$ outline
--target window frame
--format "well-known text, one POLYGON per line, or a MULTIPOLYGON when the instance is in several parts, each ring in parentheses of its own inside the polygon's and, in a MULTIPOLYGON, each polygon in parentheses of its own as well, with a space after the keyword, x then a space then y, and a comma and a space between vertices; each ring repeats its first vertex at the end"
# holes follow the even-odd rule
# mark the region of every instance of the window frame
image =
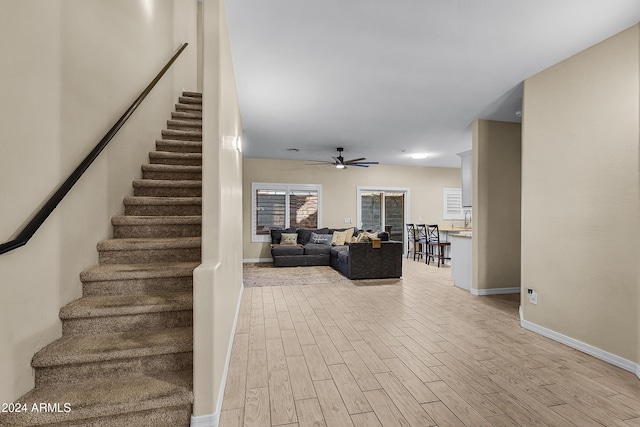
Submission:
POLYGON ((305 184, 283 183, 274 183, 252 182, 251 205, 251 243, 258 243, 271 242, 271 234, 261 235, 256 234, 257 217, 256 212, 256 191, 261 189, 268 190, 276 190, 285 191, 285 224, 287 228, 290 223, 290 193, 294 191, 307 191, 312 190, 317 191, 318 196, 317 228, 322 228, 322 184, 305 184))
POLYGON ((462 205, 462 188, 443 188, 443 220, 465 220, 465 211, 462 205), (447 197, 451 194, 455 195, 459 201, 459 205, 450 207, 449 200, 450 202, 450 197, 447 197), (452 214, 448 213, 454 208, 457 208, 458 213, 452 214))

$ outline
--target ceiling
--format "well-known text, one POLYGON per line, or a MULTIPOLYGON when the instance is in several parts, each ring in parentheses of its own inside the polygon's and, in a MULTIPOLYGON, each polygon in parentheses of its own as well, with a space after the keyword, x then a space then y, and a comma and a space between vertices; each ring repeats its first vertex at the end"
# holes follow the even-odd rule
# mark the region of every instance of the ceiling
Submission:
POLYGON ((519 122, 516 112, 522 108, 522 80, 631 26, 640 21, 640 0, 247 0, 233 0, 226 3, 233 57, 244 133, 243 150, 245 157, 305 160, 327 160, 336 155, 336 147, 344 147, 344 159, 362 157, 385 164, 448 167, 460 167, 457 153, 471 149, 471 124, 477 118, 519 122), (413 153, 428 153, 427 159, 415 160, 409 156, 413 153))

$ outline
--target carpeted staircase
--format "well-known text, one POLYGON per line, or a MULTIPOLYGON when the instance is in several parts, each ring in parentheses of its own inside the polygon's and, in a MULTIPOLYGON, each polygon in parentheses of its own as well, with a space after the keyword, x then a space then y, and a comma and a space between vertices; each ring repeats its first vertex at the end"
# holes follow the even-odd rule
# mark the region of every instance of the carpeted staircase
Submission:
POLYGON ((149 153, 150 164, 142 165, 142 179, 133 181, 134 196, 124 197, 124 215, 112 217, 113 238, 98 242, 99 264, 80 273, 84 296, 61 309, 63 336, 35 354, 31 363, 35 370, 36 388, 18 400, 28 405, 26 413, 0 414, 0 425, 114 426, 189 426, 192 399, 192 275, 201 258, 201 201, 202 101, 201 94, 185 91, 162 134, 162 139, 156 141, 156 151, 149 153), (33 403, 59 404, 41 412, 33 410, 33 403))

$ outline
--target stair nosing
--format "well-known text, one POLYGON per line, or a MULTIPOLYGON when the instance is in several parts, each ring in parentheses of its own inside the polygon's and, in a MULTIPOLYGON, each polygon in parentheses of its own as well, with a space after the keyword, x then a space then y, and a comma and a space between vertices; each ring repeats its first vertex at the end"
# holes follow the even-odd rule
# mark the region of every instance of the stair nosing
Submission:
POLYGON ((143 179, 138 180, 133 180, 133 187, 198 187, 202 187, 202 180, 165 180, 143 179))
POLYGON ((183 173, 188 172, 195 173, 202 172, 202 166, 188 165, 177 165, 155 164, 143 164, 140 169, 144 171, 163 172, 168 172, 183 173))

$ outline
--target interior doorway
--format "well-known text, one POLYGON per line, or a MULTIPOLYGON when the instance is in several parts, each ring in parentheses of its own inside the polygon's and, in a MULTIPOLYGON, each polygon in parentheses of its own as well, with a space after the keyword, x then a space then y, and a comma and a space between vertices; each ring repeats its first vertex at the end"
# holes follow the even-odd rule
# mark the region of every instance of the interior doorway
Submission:
POLYGON ((357 223, 358 227, 365 230, 386 231, 390 232, 390 239, 403 242, 403 248, 405 248, 406 237, 405 224, 409 219, 409 188, 402 188, 358 187, 357 212, 357 223))

